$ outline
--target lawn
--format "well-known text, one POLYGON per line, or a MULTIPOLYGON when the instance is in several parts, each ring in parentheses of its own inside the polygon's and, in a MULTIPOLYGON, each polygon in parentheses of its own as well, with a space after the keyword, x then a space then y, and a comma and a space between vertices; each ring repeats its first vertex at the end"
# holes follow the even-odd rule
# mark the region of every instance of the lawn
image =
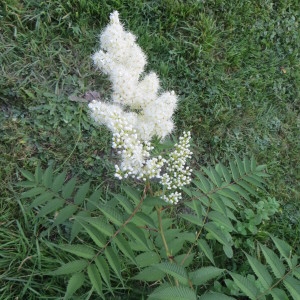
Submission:
MULTIPOLYGON (((290 243, 299 253, 300 227, 300 50, 299 0, 274 1, 166 0, 162 1, 124 0, 71 0, 67 1, 5 0, 0 4, 0 154, 0 299, 57 299, 64 295, 66 283, 55 276, 43 283, 43 275, 60 263, 59 250, 43 243, 37 237, 42 224, 31 221, 36 217, 29 203, 20 199, 21 189, 15 184, 23 179, 20 169, 34 171, 39 164, 44 168, 52 165, 56 173, 65 170, 69 179, 76 175, 81 184, 90 179, 92 188, 100 188, 103 198, 108 193, 119 189, 120 183, 113 178, 116 158, 111 150, 111 134, 106 128, 95 126, 89 116, 86 94, 96 90, 102 98, 110 98, 110 81, 95 69, 91 61, 91 55, 99 48, 98 37, 113 10, 118 10, 124 26, 138 36, 138 43, 148 56, 147 71, 154 70, 160 78, 163 90, 175 90, 180 99, 174 119, 176 126, 173 136, 174 140, 185 130, 191 130, 193 158, 191 163, 194 169, 221 162, 225 163, 236 154, 241 157, 253 155, 260 164, 267 164, 267 171, 270 175, 267 188, 269 195, 280 203, 280 212, 271 218, 267 229, 290 243)), ((57 233, 47 237, 49 242, 63 238, 57 233)))

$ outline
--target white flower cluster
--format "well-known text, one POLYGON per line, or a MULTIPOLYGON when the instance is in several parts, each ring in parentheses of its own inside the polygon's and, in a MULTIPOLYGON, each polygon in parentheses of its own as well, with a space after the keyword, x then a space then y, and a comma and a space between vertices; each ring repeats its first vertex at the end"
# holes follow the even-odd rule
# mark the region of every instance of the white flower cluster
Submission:
MULTIPOLYGON (((175 149, 171 154, 170 152, 169 158, 166 162, 166 173, 163 174, 161 180, 162 185, 168 190, 180 189, 182 186, 187 185, 191 182, 191 174, 192 170, 186 165, 188 159, 191 158, 192 153, 189 148, 190 140, 191 139, 190 132, 184 132, 183 136, 180 136, 179 143, 175 145, 175 149)), ((173 203, 177 203, 181 198, 181 194, 177 192, 164 196, 165 201, 173 203)))
POLYGON ((132 118, 134 115, 135 122, 131 124, 136 131, 140 140, 149 141, 155 135, 161 138, 166 137, 173 129, 174 125, 172 120, 172 116, 177 104, 177 98, 174 92, 165 92, 159 96, 159 88, 160 88, 158 76, 153 72, 141 77, 146 63, 146 57, 142 50, 135 42, 136 38, 133 34, 124 30, 122 25, 119 20, 118 12, 114 11, 110 16, 110 23, 104 30, 100 36, 101 49, 92 56, 95 65, 104 73, 108 75, 112 83, 113 94, 112 95, 112 101, 120 105, 123 110, 128 108, 136 112, 132 112, 132 118))
POLYGON ((136 43, 136 37, 131 33, 125 31, 119 20, 118 12, 114 11, 110 16, 110 23, 104 30, 100 36, 100 42, 101 48, 92 57, 95 64, 103 73, 108 75, 112 83, 112 102, 92 101, 89 105, 92 118, 99 124, 105 125, 113 132, 113 140, 112 147, 116 149, 121 158, 121 164, 115 166, 116 171, 115 176, 120 179, 130 176, 135 178, 144 180, 154 178, 159 178, 167 191, 171 192, 169 195, 164 195, 163 199, 170 203, 177 203, 182 195, 178 191, 172 192, 170 190, 175 190, 190 182, 191 173, 188 167, 184 167, 191 154, 189 147, 190 134, 186 132, 175 147, 175 151, 170 154, 170 158, 166 160, 160 156, 150 158, 150 152, 153 148, 150 142, 154 135, 162 139, 172 132, 174 126, 172 116, 177 104, 177 97, 174 92, 159 93, 160 86, 158 76, 153 72, 143 75, 147 57, 136 43), (161 175, 162 169, 166 166, 166 173, 161 175))

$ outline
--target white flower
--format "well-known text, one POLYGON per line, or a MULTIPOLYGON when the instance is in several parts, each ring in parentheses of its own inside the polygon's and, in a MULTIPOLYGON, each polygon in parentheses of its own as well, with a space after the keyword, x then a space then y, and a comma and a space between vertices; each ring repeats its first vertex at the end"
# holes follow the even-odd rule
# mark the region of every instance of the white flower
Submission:
POLYGON ((136 38, 132 33, 125 31, 119 20, 119 14, 115 11, 110 16, 110 22, 100 35, 100 49, 92 57, 94 63, 102 72, 108 76, 112 84, 111 102, 92 101, 89 105, 91 116, 97 124, 106 126, 111 130, 113 137, 112 146, 120 156, 121 160, 120 164, 115 166, 115 177, 119 179, 132 177, 143 180, 159 178, 167 193, 162 197, 165 201, 176 204, 181 198, 181 193, 175 190, 190 182, 191 171, 186 165, 187 160, 191 155, 189 148, 190 133, 184 133, 167 160, 160 156, 152 158, 150 154, 153 149, 150 142, 154 136, 164 139, 174 128, 172 117, 177 105, 177 97, 173 91, 160 94, 160 85, 158 76, 153 72, 143 74, 147 60, 145 55, 136 42, 136 38), (166 171, 163 175, 162 170, 166 171))

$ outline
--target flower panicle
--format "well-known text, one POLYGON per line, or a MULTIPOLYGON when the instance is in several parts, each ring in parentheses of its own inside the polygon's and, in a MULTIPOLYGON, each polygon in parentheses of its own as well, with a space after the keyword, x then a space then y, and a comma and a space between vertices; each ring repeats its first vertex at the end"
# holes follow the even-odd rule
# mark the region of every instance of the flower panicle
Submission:
POLYGON ((177 203, 182 195, 176 190, 190 182, 191 171, 186 165, 187 160, 192 156, 189 147, 190 133, 184 133, 175 146, 175 150, 166 159, 161 156, 151 157, 152 146, 150 141, 155 135, 162 140, 171 133, 174 127, 172 116, 177 106, 177 97, 174 91, 160 93, 160 85, 158 76, 153 72, 144 75, 144 69, 147 63, 147 57, 136 42, 136 36, 126 31, 120 21, 118 12, 114 11, 110 16, 110 23, 105 27, 100 36, 100 49, 92 57, 95 66, 110 78, 112 85, 111 102, 98 101, 94 100, 89 105, 91 116, 97 124, 107 126, 112 133, 112 146, 122 158, 120 164, 115 166, 115 177, 119 179, 131 177, 146 181, 147 179, 158 178, 168 194, 163 196, 164 200, 170 203, 177 203))

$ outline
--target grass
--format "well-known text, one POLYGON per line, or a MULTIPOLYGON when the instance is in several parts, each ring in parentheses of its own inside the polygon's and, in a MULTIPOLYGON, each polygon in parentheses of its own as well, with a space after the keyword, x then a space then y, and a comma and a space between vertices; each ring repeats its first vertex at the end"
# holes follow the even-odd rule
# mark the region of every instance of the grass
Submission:
POLYGON ((276 217, 271 227, 280 237, 284 237, 291 243, 295 242, 295 232, 299 237, 300 163, 300 121, 299 20, 298 0, 278 1, 226 1, 181 1, 177 0, 151 1, 134 0, 128 1, 38 1, 4 0, 1 5, 0 16, 0 61, 1 67, 0 88, 0 120, 1 124, 0 145, 0 222, 1 226, 0 265, 0 299, 24 298, 29 299, 51 299, 63 294, 65 284, 41 274, 42 270, 49 270, 60 263, 56 257, 55 249, 48 249, 44 243, 39 244, 37 225, 32 222, 33 215, 25 203, 21 203, 15 183, 21 178, 19 167, 31 170, 40 162, 43 166, 54 164, 57 169, 66 169, 70 177, 76 174, 83 182, 90 179, 94 186, 102 186, 104 193, 117 185, 112 179, 113 166, 110 147, 110 133, 104 128, 95 128, 89 118, 85 103, 71 102, 67 97, 73 93, 81 95, 90 90, 98 90, 103 98, 109 96, 109 81, 92 67, 90 56, 98 46, 97 36, 107 23, 109 14, 113 10, 118 10, 126 27, 138 36, 138 42, 148 56, 148 69, 157 71, 164 89, 174 89, 180 96, 180 103, 175 118, 177 136, 183 129, 191 130, 193 138, 194 166, 204 165, 222 161, 236 153, 243 155, 255 155, 260 162, 268 164, 271 177, 268 192, 282 204, 282 214, 276 217))

